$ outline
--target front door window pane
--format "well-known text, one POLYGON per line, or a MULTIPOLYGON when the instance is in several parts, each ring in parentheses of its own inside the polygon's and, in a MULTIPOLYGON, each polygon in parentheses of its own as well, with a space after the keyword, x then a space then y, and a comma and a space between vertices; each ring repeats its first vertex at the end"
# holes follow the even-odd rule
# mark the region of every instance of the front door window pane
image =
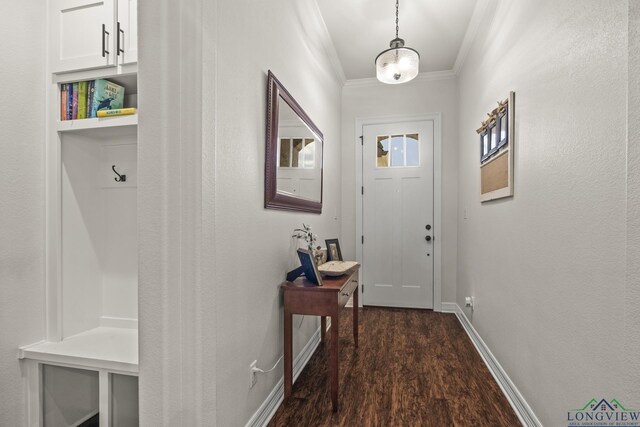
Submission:
POLYGON ((390 151, 391 157, 391 167, 405 166, 404 149, 404 135, 391 135, 391 147, 390 151))
POLYGON ((419 166, 420 161, 419 156, 419 139, 418 134, 406 134, 406 166, 419 166))
POLYGON ((377 136, 377 162, 376 166, 380 168, 381 167, 389 167, 389 136, 377 136))

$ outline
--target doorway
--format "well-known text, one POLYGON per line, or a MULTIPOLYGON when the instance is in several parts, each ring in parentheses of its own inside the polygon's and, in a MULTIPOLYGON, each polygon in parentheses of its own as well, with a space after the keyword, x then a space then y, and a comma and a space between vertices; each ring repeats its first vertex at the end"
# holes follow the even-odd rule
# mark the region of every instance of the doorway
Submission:
POLYGON ((427 117, 363 120, 357 128, 362 130, 362 141, 359 145, 359 180, 362 188, 358 227, 362 235, 357 256, 362 265, 362 300, 364 305, 430 309, 440 310, 440 243, 438 238, 440 225, 440 115, 432 115, 427 117))

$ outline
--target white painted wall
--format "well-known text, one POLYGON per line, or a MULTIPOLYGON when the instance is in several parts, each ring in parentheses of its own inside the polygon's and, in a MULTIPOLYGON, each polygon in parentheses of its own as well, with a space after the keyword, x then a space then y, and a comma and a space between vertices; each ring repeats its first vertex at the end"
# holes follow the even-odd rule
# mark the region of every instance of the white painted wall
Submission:
POLYGON ((359 199, 355 188, 356 178, 356 146, 361 129, 355 130, 355 119, 362 118, 424 114, 442 112, 442 240, 442 301, 454 301, 456 293, 457 222, 457 150, 456 81, 452 78, 447 78, 434 80, 420 77, 404 85, 387 85, 377 82, 366 84, 358 83, 345 85, 342 95, 342 228, 340 239, 344 259, 355 259, 356 253, 355 245, 359 238, 356 234, 356 204, 359 199))
POLYGON ((593 397, 615 398, 633 408, 640 406, 640 394, 622 393, 623 378, 629 370, 621 351, 627 337, 624 330, 625 258, 626 226, 626 187, 627 1, 581 1, 525 0, 516 2, 497 1, 490 8, 492 15, 476 40, 459 79, 460 128, 459 135, 458 272, 457 303, 462 306, 466 295, 476 296, 475 312, 466 314, 545 426, 565 423, 567 411, 585 404, 593 397), (486 115, 511 90, 516 91, 515 197, 483 204, 479 202, 479 157, 477 128, 486 115))
POLYGON ((2 2, 2 14, 6 19, 0 29, 0 57, 4 58, 0 73, 3 101, 0 105, 0 158, 2 162, 0 185, 0 323, 0 425, 21 426, 25 419, 25 391, 20 364, 17 359, 17 347, 38 341, 44 337, 44 185, 45 91, 45 8, 41 0, 26 0, 18 2, 2 2))
POLYGON ((131 324, 137 321, 138 262, 137 255, 137 185, 136 162, 137 156, 136 129, 132 127, 123 129, 86 132, 68 132, 61 139, 62 157, 62 306, 63 338, 100 326, 111 326, 126 320, 131 324), (111 165, 116 165, 118 171, 127 176, 126 182, 115 182, 111 165))
MULTIPOLYGON (((282 376, 282 363, 270 374, 260 375, 255 388, 248 390, 249 363, 257 359, 259 368, 269 368, 283 354, 281 283, 287 270, 295 267, 291 232, 305 221, 323 238, 339 235, 341 157, 340 136, 340 87, 324 45, 329 42, 315 14, 314 1, 279 0, 266 3, 232 0, 214 2, 165 0, 140 3, 140 138, 139 142, 140 296, 140 397, 141 425, 208 425, 237 426, 247 422, 282 376), (270 68, 325 134, 323 215, 292 213, 263 209, 267 72, 270 68)), ((297 353, 320 325, 317 317, 295 318, 294 347, 297 353)))
MULTIPOLYGON (((217 309, 218 317, 218 425, 243 425, 267 396, 283 373, 282 363, 270 374, 260 375, 256 386, 249 391, 247 381, 249 363, 256 359, 260 368, 269 369, 283 353, 283 322, 282 297, 278 287, 287 271, 296 266, 291 238, 292 230, 307 222, 321 239, 339 236, 341 156, 340 139, 340 87, 322 43, 328 43, 316 16, 313 1, 285 0, 266 2, 227 0, 218 3, 218 81, 216 107, 216 239, 218 299, 217 309), (322 215, 291 213, 264 209, 264 178, 266 99, 266 73, 270 68, 324 134, 324 174, 323 211, 322 215)), ((300 318, 294 318, 294 353, 299 352, 320 324, 316 316, 306 317, 298 329, 300 318)))
POLYGON ((629 374, 626 379, 626 395, 638 394, 638 384, 640 384, 640 321, 640 183, 640 122, 638 118, 640 114, 640 1, 629 1, 629 11, 628 34, 629 39, 628 54, 628 116, 627 175, 627 279, 625 305, 625 343, 626 355, 625 368, 629 374))

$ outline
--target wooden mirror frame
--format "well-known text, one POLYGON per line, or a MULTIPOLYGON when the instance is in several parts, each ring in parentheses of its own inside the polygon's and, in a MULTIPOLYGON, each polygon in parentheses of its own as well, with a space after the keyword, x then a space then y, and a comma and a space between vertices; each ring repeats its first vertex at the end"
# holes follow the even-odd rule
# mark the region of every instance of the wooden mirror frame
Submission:
POLYGON ((269 69, 268 74, 267 115, 265 170, 265 199, 264 208, 271 209, 297 211, 321 214, 322 209, 323 185, 324 141, 322 133, 273 73, 269 69), (287 193, 277 192, 278 148, 279 100, 284 100, 321 143, 322 152, 320 170, 320 202, 314 201, 297 197, 287 193))

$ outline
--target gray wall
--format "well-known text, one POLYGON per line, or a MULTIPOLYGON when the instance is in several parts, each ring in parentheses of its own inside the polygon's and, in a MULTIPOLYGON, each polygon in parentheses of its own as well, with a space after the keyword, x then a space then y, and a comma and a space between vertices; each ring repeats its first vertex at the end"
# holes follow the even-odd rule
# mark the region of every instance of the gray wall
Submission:
POLYGON ((0 426, 20 426, 25 418, 25 386, 17 356, 17 347, 41 340, 44 336, 44 218, 45 212, 44 175, 46 86, 45 81, 45 4, 39 0, 26 0, 18 2, 3 2, 2 13, 5 18, 0 30, 0 55, 3 59, 0 75, 3 100, 0 104, 0 158, 2 162, 0 184, 0 336, 0 426))
MULTIPOLYGON (((256 386, 248 388, 249 364, 256 359, 260 368, 269 369, 283 353, 283 315, 280 285, 287 271, 297 266, 292 230, 307 222, 322 239, 339 235, 341 205, 340 82, 332 68, 327 48, 331 43, 318 16, 315 1, 285 0, 266 2, 223 0, 214 3, 198 0, 140 2, 140 119, 139 168, 140 270, 140 404, 142 425, 204 425, 243 426, 268 396, 284 373, 281 362, 272 373, 260 374, 256 386), (267 73, 270 68, 325 135, 323 214, 304 214, 264 209, 264 179, 267 73)), ((295 317, 293 352, 297 354, 320 326, 317 316, 295 317)))
MULTIPOLYGON (((629 4, 629 19, 628 28, 629 32, 628 97, 627 200, 627 279, 625 309, 625 342, 626 356, 625 367, 628 373, 626 384, 626 394, 638 396, 638 384, 640 384, 640 321, 640 119, 640 1, 632 0, 629 4)), ((640 398, 636 398, 636 407, 640 407, 640 398)))
POLYGON ((461 307, 467 295, 476 296, 476 312, 466 314, 545 426, 565 423, 567 411, 585 404, 593 397, 616 398, 630 407, 640 407, 639 393, 621 395, 621 387, 626 371, 623 358, 625 291, 626 188, 627 1, 523 1, 499 1, 489 21, 476 40, 459 80, 460 129, 459 135, 458 272, 457 302, 461 307), (516 93, 515 197, 483 204, 479 202, 479 165, 477 128, 487 113, 513 89, 516 93), (467 209, 468 220, 461 215, 467 209))
MULTIPOLYGON (((218 66, 216 150, 216 238, 218 299, 217 309, 218 339, 218 425, 241 425, 254 413, 283 374, 282 361, 272 373, 259 375, 257 385, 249 391, 247 381, 249 364, 257 358, 259 367, 269 369, 283 353, 282 297, 279 288, 286 272, 297 265, 291 238, 292 231, 304 223, 310 224, 321 240, 339 235, 341 150, 340 145, 340 85, 333 74, 327 54, 323 49, 324 34, 314 16, 311 1, 285 0, 266 2, 227 0, 218 3, 218 66), (264 176, 266 93, 266 73, 270 68, 324 134, 324 178, 322 215, 291 213, 264 209, 264 176)), ((294 354, 300 350, 319 326, 318 317, 306 316, 299 329, 301 318, 294 318, 294 354)))

